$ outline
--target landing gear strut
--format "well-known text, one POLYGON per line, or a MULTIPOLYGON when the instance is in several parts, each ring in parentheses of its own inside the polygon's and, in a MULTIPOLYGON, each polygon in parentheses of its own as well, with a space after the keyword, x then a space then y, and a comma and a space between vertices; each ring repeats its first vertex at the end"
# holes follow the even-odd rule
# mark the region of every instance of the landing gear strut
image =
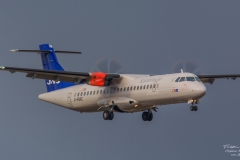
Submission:
POLYGON ((143 121, 152 121, 153 117, 153 115, 150 109, 147 113, 146 111, 142 113, 142 117, 143 121))

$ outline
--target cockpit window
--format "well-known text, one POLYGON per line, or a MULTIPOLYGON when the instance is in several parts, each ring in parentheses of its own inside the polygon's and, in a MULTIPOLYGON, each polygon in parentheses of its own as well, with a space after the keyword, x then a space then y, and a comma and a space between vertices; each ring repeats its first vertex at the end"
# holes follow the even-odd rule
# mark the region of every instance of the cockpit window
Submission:
POLYGON ((193 77, 186 77, 187 79, 187 81, 195 81, 195 78, 193 77))
POLYGON ((181 80, 180 78, 179 82, 186 81, 186 78, 185 77, 181 77, 181 80))
POLYGON ((175 81, 176 82, 178 82, 180 78, 179 76, 175 81))
POLYGON ((201 82, 201 80, 197 77, 194 78, 199 82, 201 82))

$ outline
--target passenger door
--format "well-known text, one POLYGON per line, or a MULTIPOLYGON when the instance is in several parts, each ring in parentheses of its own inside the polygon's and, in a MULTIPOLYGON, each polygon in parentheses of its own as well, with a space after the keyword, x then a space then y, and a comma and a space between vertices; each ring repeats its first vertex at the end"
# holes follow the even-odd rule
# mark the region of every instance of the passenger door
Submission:
POLYGON ((68 95, 67 99, 68 105, 69 107, 73 107, 72 104, 72 98, 71 100, 72 93, 68 93, 68 95))

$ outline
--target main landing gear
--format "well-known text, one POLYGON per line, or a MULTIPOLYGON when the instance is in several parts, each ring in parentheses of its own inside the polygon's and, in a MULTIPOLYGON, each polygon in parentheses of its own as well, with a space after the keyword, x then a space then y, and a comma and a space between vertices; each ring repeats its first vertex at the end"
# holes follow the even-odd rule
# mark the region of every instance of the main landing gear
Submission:
POLYGON ((191 111, 197 111, 198 109, 198 107, 193 104, 198 104, 199 102, 199 100, 189 100, 188 103, 189 105, 191 102, 192 106, 190 108, 191 111))
POLYGON ((109 109, 108 111, 104 111, 103 114, 103 119, 106 120, 113 120, 114 116, 113 107, 114 109, 114 101, 112 101, 112 105, 109 109))
POLYGON ((142 113, 142 117, 143 121, 152 121, 153 117, 153 112, 152 114, 151 109, 150 111, 149 109, 147 113, 146 111, 142 113))
POLYGON ((103 114, 103 119, 106 120, 112 120, 114 117, 114 113, 111 111, 104 111, 103 114))

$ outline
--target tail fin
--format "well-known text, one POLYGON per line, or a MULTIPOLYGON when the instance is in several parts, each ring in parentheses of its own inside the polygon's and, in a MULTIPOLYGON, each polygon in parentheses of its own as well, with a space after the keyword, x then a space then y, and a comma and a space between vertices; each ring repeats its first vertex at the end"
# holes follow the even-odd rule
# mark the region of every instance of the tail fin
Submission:
MULTIPOLYGON (((49 44, 43 44, 39 45, 40 51, 41 51, 41 57, 42 61, 43 69, 48 70, 54 70, 65 71, 59 63, 56 56, 55 51, 51 45, 49 44), (47 50, 51 52, 43 52, 47 50)), ((68 87, 75 85, 75 83, 66 82, 62 82, 58 80, 45 80, 46 85, 47 89, 48 93, 49 92, 60 89, 68 87)))

